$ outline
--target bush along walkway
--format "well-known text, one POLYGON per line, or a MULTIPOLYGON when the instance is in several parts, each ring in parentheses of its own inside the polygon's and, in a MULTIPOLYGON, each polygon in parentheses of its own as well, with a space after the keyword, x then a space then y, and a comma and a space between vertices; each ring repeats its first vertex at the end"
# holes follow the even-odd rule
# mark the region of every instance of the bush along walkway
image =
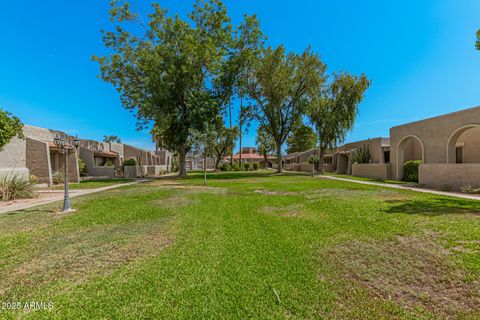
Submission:
POLYGON ((367 185, 371 185, 384 187, 398 189, 409 190, 417 192, 434 194, 437 195, 447 196, 465 199, 476 200, 480 200, 480 195, 465 194, 457 192, 452 192, 442 191, 431 189, 417 187, 413 187, 406 185, 400 185, 387 183, 364 181, 358 180, 338 177, 326 175, 316 176, 318 177, 328 179, 350 182, 367 185))
MULTIPOLYGON (((28 209, 37 206, 51 203, 63 200, 64 198, 64 194, 63 190, 45 190, 41 191, 36 192, 41 195, 40 197, 31 199, 22 199, 16 200, 7 204, 0 203, 0 214, 5 213, 22 210, 28 209)), ((135 181, 126 183, 122 183, 98 188, 84 189, 70 190, 70 196, 71 198, 80 196, 99 192, 117 188, 130 185, 137 184, 142 182, 149 181, 149 179, 140 179, 135 181)))

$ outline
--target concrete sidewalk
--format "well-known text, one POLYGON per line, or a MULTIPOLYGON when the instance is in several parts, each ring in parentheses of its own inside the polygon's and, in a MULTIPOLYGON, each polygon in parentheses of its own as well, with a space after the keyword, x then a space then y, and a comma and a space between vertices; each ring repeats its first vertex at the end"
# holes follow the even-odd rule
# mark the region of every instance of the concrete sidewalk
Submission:
POLYGON ((343 181, 360 184, 367 185, 371 185, 384 187, 398 189, 407 190, 424 193, 453 197, 472 200, 480 200, 480 195, 462 194, 464 193, 454 192, 439 191, 431 189, 415 187, 406 186, 404 185, 392 184, 377 182, 364 181, 345 178, 338 177, 332 176, 322 175, 316 177, 327 179, 343 181))
MULTIPOLYGON (((0 214, 15 211, 23 210, 38 206, 55 202, 59 201, 63 201, 64 197, 63 190, 47 190, 43 191, 38 191, 38 193, 55 194, 43 199, 29 199, 19 200, 19 203, 16 203, 2 207, 0 207, 0 214)), ((150 181, 150 179, 141 179, 135 181, 92 189, 82 189, 70 190, 70 198, 81 196, 104 191, 117 188, 140 183, 150 181)))

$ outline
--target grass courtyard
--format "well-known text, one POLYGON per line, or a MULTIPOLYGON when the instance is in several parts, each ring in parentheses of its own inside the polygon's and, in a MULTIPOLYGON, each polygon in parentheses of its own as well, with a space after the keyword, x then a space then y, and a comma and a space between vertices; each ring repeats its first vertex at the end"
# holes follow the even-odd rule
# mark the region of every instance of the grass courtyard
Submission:
POLYGON ((292 174, 276 175, 268 170, 249 173, 235 172, 209 174, 208 186, 204 188, 202 173, 194 173, 187 179, 162 179, 72 199, 76 212, 64 216, 57 212, 58 204, 12 213, 0 215, 0 302, 53 302, 52 310, 0 310, 0 319, 83 319, 173 319, 306 318, 347 319, 434 319, 441 318, 480 319, 480 202, 464 200, 292 174))

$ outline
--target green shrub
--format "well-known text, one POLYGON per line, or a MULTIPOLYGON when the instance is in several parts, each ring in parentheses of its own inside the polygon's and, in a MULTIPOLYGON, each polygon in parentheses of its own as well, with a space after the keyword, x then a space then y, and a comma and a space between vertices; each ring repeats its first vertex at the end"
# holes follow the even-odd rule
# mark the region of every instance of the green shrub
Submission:
POLYGON ((231 171, 232 169, 232 165, 231 167, 230 163, 224 163, 220 166, 220 170, 223 171, 231 171))
POLYGON ((318 166, 319 162, 320 162, 319 157, 315 155, 311 155, 308 159, 307 161, 309 164, 313 164, 317 166, 318 166))
POLYGON ((52 175, 52 182, 55 184, 60 184, 64 183, 65 179, 65 176, 63 172, 61 171, 55 171, 52 175))
POLYGON ((36 196, 36 194, 33 189, 33 184, 27 179, 19 175, 13 174, 15 175, 7 175, 0 177, 0 200, 5 201, 19 199, 32 198, 36 196))
POLYGON ((132 158, 130 159, 128 159, 124 161, 124 166, 136 166, 136 160, 132 158))
POLYGON ((252 164, 253 168, 254 171, 255 169, 255 171, 259 169, 260 166, 258 162, 257 164, 256 162, 252 164))
POLYGON ((240 171, 241 169, 240 165, 238 163, 234 163, 232 166, 232 170, 235 171, 240 171))
POLYGON ((370 156, 369 147, 368 145, 364 145, 356 149, 352 156, 352 159, 353 163, 363 164, 364 163, 369 163, 370 161, 370 156))
POLYGON ((418 182, 418 171, 419 167, 422 163, 422 161, 420 160, 409 160, 404 163, 404 175, 403 179, 404 181, 413 182, 418 182))
POLYGON ((250 163, 249 162, 245 162, 243 165, 245 171, 249 171, 250 167, 250 163))
POLYGON ((86 175, 86 165, 84 161, 80 158, 78 158, 78 166, 80 175, 86 175))
POLYGON ((113 167, 114 165, 114 160, 110 159, 107 159, 105 163, 104 162, 104 167, 113 167))

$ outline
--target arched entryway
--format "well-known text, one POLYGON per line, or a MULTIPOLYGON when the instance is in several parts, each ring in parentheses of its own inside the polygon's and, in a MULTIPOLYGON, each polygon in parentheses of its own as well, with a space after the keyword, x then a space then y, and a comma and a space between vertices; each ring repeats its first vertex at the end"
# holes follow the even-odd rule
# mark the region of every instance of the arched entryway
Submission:
POLYGON ((397 147, 396 153, 397 157, 396 161, 397 165, 397 179, 403 179, 403 169, 405 161, 414 160, 420 160, 424 163, 426 162, 425 157, 425 149, 423 141, 417 136, 413 135, 409 135, 402 138, 399 143, 397 147))
POLYGON ((446 157, 447 163, 480 163, 480 124, 469 124, 456 129, 450 136, 447 143, 446 157))

